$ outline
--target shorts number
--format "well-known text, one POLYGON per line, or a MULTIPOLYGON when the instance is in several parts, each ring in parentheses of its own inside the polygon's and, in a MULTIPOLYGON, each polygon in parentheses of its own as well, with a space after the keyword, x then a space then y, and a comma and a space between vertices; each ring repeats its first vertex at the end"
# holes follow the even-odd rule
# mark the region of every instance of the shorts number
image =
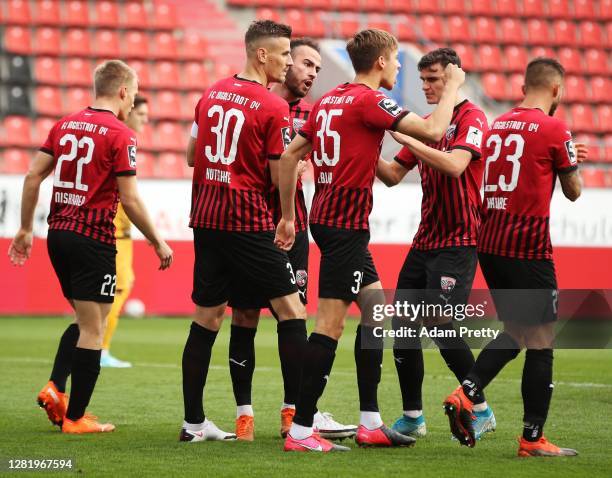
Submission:
POLYGON ((289 271, 291 277, 290 281, 292 285, 294 285, 296 284, 296 280, 295 276, 291 263, 287 262, 286 266, 289 271))
POLYGON ((105 274, 104 281, 102 285, 100 295, 114 297, 115 295, 116 279, 116 275, 105 274))
POLYGON ((355 279, 355 285, 351 288, 351 292, 355 294, 359 293, 363 277, 363 272, 361 271, 355 271, 353 275, 355 279))
POLYGON ((550 293, 552 294, 552 299, 553 313, 556 314, 558 313, 558 304, 559 292, 558 290, 554 290, 550 293))
POLYGON ((512 192, 517 186, 521 167, 520 160, 522 156, 524 148, 524 140, 522 136, 518 134, 512 134, 508 135, 503 143, 504 147, 509 147, 515 142, 515 150, 513 154, 507 154, 505 159, 512 163, 512 169, 510 182, 506 182, 506 175, 499 174, 498 184, 489 184, 488 181, 490 163, 495 162, 500 156, 502 145, 502 138, 496 134, 489 137, 486 146, 490 148, 493 143, 495 147, 493 154, 486 159, 485 174, 485 192, 493 192, 497 191, 498 187, 503 191, 508 192, 512 192))
POLYGON ((320 119, 320 127, 317 133, 319 140, 319 147, 313 151, 313 159, 317 166, 321 167, 324 163, 327 166, 335 166, 338 162, 340 158, 340 142, 341 138, 338 132, 331 129, 331 123, 334 116, 342 116, 343 110, 339 109, 333 109, 328 111, 324 110, 320 110, 317 115, 316 120, 317 124, 320 119), (333 153, 331 158, 325 150, 325 143, 326 137, 331 138, 333 142, 333 153))
POLYGON ((213 105, 208 111, 207 115, 211 119, 214 115, 218 115, 218 122, 216 126, 211 127, 211 131, 216 135, 216 150, 214 153, 210 145, 205 146, 205 154, 208 160, 212 163, 216 163, 220 160, 222 164, 228 165, 235 161, 237 150, 237 145, 241 130, 245 120, 244 113, 240 110, 233 108, 226 111, 219 105, 213 105), (227 155, 225 154, 227 137, 230 131, 230 123, 234 117, 235 123, 231 135, 231 144, 227 155))
POLYGON ((74 134, 65 134, 59 141, 60 146, 65 146, 69 141, 70 145, 70 152, 59 156, 55 169, 54 180, 54 186, 64 188, 74 188, 80 191, 88 192, 88 185, 82 183, 83 166, 91 162, 92 160, 95 144, 92 138, 84 135, 79 141, 74 134), (62 163, 65 161, 73 161, 76 157, 79 148, 86 148, 86 153, 77 160, 77 169, 75 182, 69 181, 61 181, 61 175, 62 163))

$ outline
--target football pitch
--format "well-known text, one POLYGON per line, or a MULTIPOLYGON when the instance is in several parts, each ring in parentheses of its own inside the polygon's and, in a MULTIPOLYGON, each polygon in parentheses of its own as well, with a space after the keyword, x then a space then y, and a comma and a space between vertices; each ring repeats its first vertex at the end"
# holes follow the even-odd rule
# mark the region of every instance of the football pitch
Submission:
MULTIPOLYGON (((73 459, 72 473, 79 472, 86 476, 230 476, 234 477, 397 476, 527 476, 612 476, 612 350, 560 350, 555 352, 555 390, 545 434, 558 445, 576 448, 581 455, 574 458, 518 459, 516 455, 522 415, 520 383, 523 354, 510 364, 486 391, 497 418, 498 430, 488 435, 471 450, 451 440, 441 401, 457 384, 436 350, 425 350, 424 405, 429 435, 410 449, 360 449, 350 440, 351 452, 325 455, 284 453, 278 432, 282 385, 276 342, 276 322, 262 319, 256 338, 256 366, 253 388, 253 403, 256 417, 255 442, 215 442, 181 443, 177 440, 183 416, 180 361, 190 321, 183 319, 121 320, 111 350, 117 357, 135 363, 132 369, 102 369, 89 411, 117 426, 115 433, 92 436, 63 436, 35 403, 35 396, 48 379, 58 341, 69 319, 49 318, 0 318, 0 365, 3 396, 0 414, 0 471, 7 471, 7 460, 23 458, 73 459)), ((341 339, 329 383, 318 408, 331 412, 341 423, 358 423, 358 405, 353 349, 356 321, 350 320, 341 339)), ((229 327, 227 320, 216 341, 205 393, 205 414, 224 430, 234 431, 235 407, 227 363, 229 327)), ((390 426, 402 408, 392 354, 387 350, 378 396, 384 421, 390 426)), ((45 471, 44 476, 70 474, 45 471)), ((18 476, 41 475, 19 471, 18 476)))

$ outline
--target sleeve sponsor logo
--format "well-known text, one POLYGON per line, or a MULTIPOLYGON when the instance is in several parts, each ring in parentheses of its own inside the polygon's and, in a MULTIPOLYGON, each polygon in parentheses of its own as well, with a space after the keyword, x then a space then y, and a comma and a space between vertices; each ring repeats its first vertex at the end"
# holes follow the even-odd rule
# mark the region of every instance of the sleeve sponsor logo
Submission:
POLYGON ((291 142, 291 138, 290 127, 285 127, 281 128, 281 135, 284 147, 285 150, 291 142))
POLYGON ((136 161, 137 147, 134 145, 127 145, 129 164, 130 168, 136 168, 136 161))
POLYGON ((467 133, 466 138, 466 143, 471 144, 479 148, 481 147, 482 139, 483 135, 482 130, 472 126, 470 126, 467 133))
POLYGON ((567 153, 569 162, 572 166, 577 164, 577 155, 575 147, 573 142, 570 138, 570 140, 564 142, 567 153))
POLYGON ((402 111, 402 107, 398 105, 396 101, 390 98, 385 97, 385 98, 381 100, 377 105, 392 116, 397 117, 402 111))

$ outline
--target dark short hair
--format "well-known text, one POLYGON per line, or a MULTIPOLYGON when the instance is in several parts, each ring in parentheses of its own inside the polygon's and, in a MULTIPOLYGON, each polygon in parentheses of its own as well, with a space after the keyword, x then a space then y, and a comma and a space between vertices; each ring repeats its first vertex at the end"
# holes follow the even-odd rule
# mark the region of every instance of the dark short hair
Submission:
POLYGON ((421 58, 417 66, 419 71, 429 68, 438 63, 444 68, 449 64, 454 64, 461 68, 461 59, 453 48, 439 48, 429 52, 421 58))
POLYGON ((296 48, 302 46, 306 46, 311 48, 320 53, 320 49, 319 44, 309 37, 301 37, 292 39, 290 43, 290 47, 292 51, 296 48))
POLYGON ((564 78, 565 74, 565 69, 556 59, 545 57, 538 57, 529 62, 526 69, 524 82, 526 89, 533 88, 538 88, 550 86, 551 82, 557 77, 564 78))
POLYGON ((146 104, 148 103, 148 99, 145 97, 141 95, 137 94, 134 99, 134 105, 133 107, 134 109, 138 107, 142 104, 146 104))
POLYGON ((369 71, 380 56, 387 56, 394 50, 398 48, 398 43, 396 38, 391 34, 383 30, 375 29, 366 29, 355 34, 347 43, 346 48, 356 73, 369 71))
POLYGON ((256 20, 251 23, 245 35, 245 44, 248 50, 258 40, 266 38, 276 38, 280 37, 285 38, 291 38, 292 29, 288 25, 277 23, 271 20, 256 20))

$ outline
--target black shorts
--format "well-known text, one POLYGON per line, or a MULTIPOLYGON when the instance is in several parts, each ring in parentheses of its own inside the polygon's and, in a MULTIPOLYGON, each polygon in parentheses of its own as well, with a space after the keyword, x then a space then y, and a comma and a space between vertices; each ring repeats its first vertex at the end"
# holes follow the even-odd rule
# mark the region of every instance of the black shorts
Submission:
POLYGON ((397 284, 396 300, 407 300, 416 303, 423 301, 428 304, 454 305, 467 303, 472 287, 477 265, 477 252, 475 246, 457 246, 424 251, 411 248, 400 271, 397 284))
MULTIPOLYGON (((309 240, 307 231, 301 231, 296 234, 295 242, 293 246, 287 253, 292 269, 294 275, 300 298, 303 304, 307 304, 308 270, 309 240)), ((230 297, 228 305, 234 308, 241 309, 261 309, 270 307, 269 301, 264 299, 262 293, 257 290, 255 286, 251 287, 244 287, 244 279, 240 276, 232 277, 230 297)))
POLYGON ((60 283, 63 294, 67 299, 89 301, 100 303, 112 303, 114 299, 116 282, 116 251, 115 246, 103 243, 72 231, 48 230, 47 246, 50 259, 60 283))
POLYGON ((319 298, 339 299, 351 302, 356 299, 361 287, 380 281, 368 246, 370 235, 368 230, 351 230, 326 226, 311 223, 310 229, 314 239, 321 252, 319 279, 319 298))
POLYGON ((552 260, 544 259, 519 259, 484 253, 478 253, 479 260, 483 274, 493 297, 499 319, 503 321, 510 321, 528 325, 537 325, 555 321, 557 317, 557 309, 558 291, 555 268, 552 260))
POLYGON ((296 281, 287 254, 273 245, 274 232, 236 232, 199 228, 193 228, 195 257, 192 299, 195 304, 204 307, 210 307, 220 305, 228 301, 231 293, 232 278, 240 276, 239 286, 247 290, 256 290, 265 301, 297 292, 296 281))

